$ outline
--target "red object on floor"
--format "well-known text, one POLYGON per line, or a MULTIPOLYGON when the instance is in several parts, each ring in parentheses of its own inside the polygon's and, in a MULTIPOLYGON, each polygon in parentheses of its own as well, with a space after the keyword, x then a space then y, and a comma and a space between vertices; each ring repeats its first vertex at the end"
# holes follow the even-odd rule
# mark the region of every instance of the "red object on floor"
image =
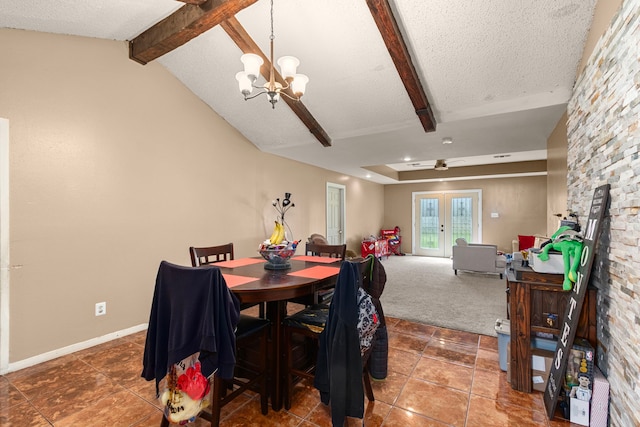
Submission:
POLYGON ((394 229, 381 229, 380 233, 383 239, 387 240, 388 244, 388 253, 396 255, 405 255, 401 251, 401 242, 400 229, 397 225, 394 229))
POLYGON ((363 258, 371 254, 373 254, 377 258, 381 258, 384 256, 389 256, 389 250, 388 241, 385 239, 381 239, 374 241, 363 241, 361 244, 361 255, 363 258))

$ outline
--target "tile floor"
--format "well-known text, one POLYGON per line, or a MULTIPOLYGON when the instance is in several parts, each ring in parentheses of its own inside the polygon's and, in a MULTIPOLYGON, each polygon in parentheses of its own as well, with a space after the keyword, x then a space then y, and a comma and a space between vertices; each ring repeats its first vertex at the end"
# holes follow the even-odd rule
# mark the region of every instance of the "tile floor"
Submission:
MULTIPOLYGON (((546 416, 541 392, 529 394, 513 391, 506 380, 506 373, 499 369, 497 338, 435 327, 388 317, 389 347, 388 378, 373 383, 376 402, 365 401, 365 426, 448 426, 465 427, 510 426, 573 426, 563 419, 550 421, 546 416)), ((147 382, 140 377, 145 331, 135 334, 0 377, 0 426, 134 426, 138 427, 159 426, 162 416, 154 394, 154 382, 147 382)), ((224 408, 221 426, 331 426, 329 408, 321 403, 317 392, 310 384, 304 382, 297 385, 291 410, 275 412, 270 408, 267 416, 260 415, 258 396, 242 395, 224 408)), ((348 419, 348 426, 362 425, 361 419, 348 419)), ((193 426, 205 426, 204 420, 199 419, 193 426)))

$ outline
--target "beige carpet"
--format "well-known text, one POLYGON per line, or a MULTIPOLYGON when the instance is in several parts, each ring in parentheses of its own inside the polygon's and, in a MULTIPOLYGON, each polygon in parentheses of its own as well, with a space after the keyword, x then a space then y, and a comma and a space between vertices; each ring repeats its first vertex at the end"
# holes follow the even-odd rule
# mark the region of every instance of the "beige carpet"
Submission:
POLYGON ((483 274, 458 271, 457 277, 454 273, 451 259, 413 256, 391 256, 387 259, 383 258, 382 263, 387 274, 387 281, 381 300, 385 315, 442 327, 492 336, 496 336, 495 323, 498 318, 506 319, 506 279, 501 280, 497 274, 483 274))

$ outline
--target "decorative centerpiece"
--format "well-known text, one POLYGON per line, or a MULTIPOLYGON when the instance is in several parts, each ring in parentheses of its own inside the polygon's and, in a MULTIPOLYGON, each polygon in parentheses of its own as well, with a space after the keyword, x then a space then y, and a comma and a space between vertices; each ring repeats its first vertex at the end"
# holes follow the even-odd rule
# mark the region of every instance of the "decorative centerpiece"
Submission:
POLYGON ((292 193, 286 193, 282 203, 279 198, 273 201, 272 205, 279 214, 275 221, 275 225, 271 237, 260 244, 259 248, 259 252, 267 262, 264 269, 287 269, 291 267, 289 260, 295 253, 298 241, 288 240, 286 229, 290 229, 285 221, 285 213, 291 208, 295 206, 290 199, 292 193))

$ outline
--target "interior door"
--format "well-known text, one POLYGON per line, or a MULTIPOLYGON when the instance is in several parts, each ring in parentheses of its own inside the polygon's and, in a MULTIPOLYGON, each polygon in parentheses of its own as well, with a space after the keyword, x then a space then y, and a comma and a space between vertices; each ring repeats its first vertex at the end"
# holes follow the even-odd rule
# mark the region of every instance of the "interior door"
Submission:
POLYGON ((328 243, 333 245, 346 243, 344 242, 345 206, 345 186, 331 183, 327 183, 326 203, 327 209, 326 221, 327 231, 326 236, 328 243))
POLYGON ((481 242, 481 190, 471 190, 458 192, 430 192, 414 193, 413 200, 413 253, 416 255, 442 257, 447 257, 451 255, 451 248, 456 239, 461 237, 470 242, 481 242))

